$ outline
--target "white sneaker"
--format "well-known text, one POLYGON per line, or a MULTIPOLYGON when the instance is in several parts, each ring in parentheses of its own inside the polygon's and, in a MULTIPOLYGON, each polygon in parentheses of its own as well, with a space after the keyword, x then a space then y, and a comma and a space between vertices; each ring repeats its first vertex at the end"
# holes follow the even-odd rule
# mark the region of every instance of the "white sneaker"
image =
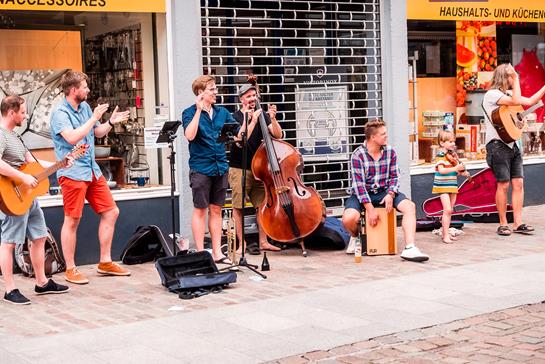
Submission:
POLYGON ((355 252, 355 247, 356 241, 360 238, 356 237, 351 237, 347 248, 346 250, 346 254, 354 254, 355 252))
POLYGON ((410 247, 406 247, 402 252, 400 256, 404 259, 409 261, 418 262, 423 262, 428 260, 429 256, 423 253, 414 245, 410 247))

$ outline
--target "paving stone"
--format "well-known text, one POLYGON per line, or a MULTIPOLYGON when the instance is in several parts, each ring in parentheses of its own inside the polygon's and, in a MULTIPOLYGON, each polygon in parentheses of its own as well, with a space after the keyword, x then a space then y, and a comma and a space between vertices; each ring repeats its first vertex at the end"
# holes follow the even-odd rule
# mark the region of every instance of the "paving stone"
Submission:
POLYGON ((341 363, 353 364, 357 364, 365 363, 369 362, 359 357, 350 355, 345 355, 337 358, 336 360, 341 363))
POLYGON ((412 344, 419 348, 425 351, 427 350, 431 350, 437 348, 437 345, 434 344, 425 339, 421 340, 418 340, 412 344))
POLYGON ((309 362, 309 360, 301 356, 292 356, 278 360, 278 363, 283 364, 301 364, 309 362))
POLYGON ((359 348, 355 347, 352 345, 345 345, 343 346, 337 347, 330 350, 329 351, 330 354, 337 355, 349 354, 360 351, 359 350, 359 348))
POLYGON ((353 344, 353 346, 361 350, 376 348, 377 347, 381 345, 376 341, 374 340, 369 340, 367 341, 357 342, 353 344))
POLYGON ((326 351, 320 350, 316 350, 318 351, 315 351, 303 354, 305 355, 303 356, 311 361, 313 361, 321 359, 328 358, 332 356, 332 354, 326 351))
MULTIPOLYGON (((517 336, 515 340, 516 340, 520 342, 531 344, 538 344, 543 342, 544 340, 540 338, 537 338, 528 336, 517 336)), ((525 334, 526 335, 526 331, 525 334)))

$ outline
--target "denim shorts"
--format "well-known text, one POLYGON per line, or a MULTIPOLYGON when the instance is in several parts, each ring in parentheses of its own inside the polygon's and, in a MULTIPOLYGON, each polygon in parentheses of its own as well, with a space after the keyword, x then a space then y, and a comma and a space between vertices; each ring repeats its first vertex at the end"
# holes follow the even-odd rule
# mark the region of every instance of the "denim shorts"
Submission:
MULTIPOLYGON (((355 209, 361 213, 363 210, 363 205, 359 201, 356 195, 352 194, 345 202, 345 210, 349 208, 355 209)), ((384 190, 375 194, 376 193, 369 192, 369 196, 374 207, 384 207, 379 202, 387 195, 388 191, 384 190)), ((396 209, 401 202, 407 198, 402 192, 397 192, 395 197, 393 201, 393 205, 396 209)))
POLYGON ((514 178, 523 178, 523 161, 521 153, 516 142, 513 148, 511 148, 500 140, 492 140, 486 145, 487 155, 486 159, 487 163, 492 170, 498 182, 507 182, 514 178))
POLYGON ((0 235, 1 243, 22 244, 25 242, 25 237, 28 237, 31 241, 48 236, 47 229, 43 212, 40 207, 38 202, 35 198, 30 208, 24 215, 14 216, 6 215, 0 212, 0 220, 2 220, 0 226, 0 235))
POLYGON ((195 171, 191 170, 189 174, 190 184, 192 190, 193 204, 195 208, 206 208, 211 204, 220 206, 224 206, 228 184, 228 178, 227 174, 219 176, 208 176, 195 171))

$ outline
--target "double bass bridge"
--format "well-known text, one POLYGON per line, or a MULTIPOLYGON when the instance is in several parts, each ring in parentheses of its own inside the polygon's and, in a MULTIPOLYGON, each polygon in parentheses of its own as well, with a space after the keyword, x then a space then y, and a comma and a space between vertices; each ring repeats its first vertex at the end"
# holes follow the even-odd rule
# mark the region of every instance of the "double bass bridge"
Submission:
POLYGON ((290 189, 290 187, 288 186, 282 186, 275 188, 275 192, 278 194, 285 193, 283 192, 288 192, 290 189))

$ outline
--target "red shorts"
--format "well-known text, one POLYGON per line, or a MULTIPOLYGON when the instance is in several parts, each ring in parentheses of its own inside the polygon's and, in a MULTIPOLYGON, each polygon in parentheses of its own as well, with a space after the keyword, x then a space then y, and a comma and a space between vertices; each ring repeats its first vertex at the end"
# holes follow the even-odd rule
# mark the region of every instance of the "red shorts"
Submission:
POLYGON ((103 175, 97 180, 94 175, 92 181, 77 181, 63 176, 59 178, 59 182, 61 189, 63 198, 64 210, 65 215, 74 218, 81 218, 85 200, 87 200, 89 204, 97 214, 99 214, 117 207, 110 190, 103 175))

